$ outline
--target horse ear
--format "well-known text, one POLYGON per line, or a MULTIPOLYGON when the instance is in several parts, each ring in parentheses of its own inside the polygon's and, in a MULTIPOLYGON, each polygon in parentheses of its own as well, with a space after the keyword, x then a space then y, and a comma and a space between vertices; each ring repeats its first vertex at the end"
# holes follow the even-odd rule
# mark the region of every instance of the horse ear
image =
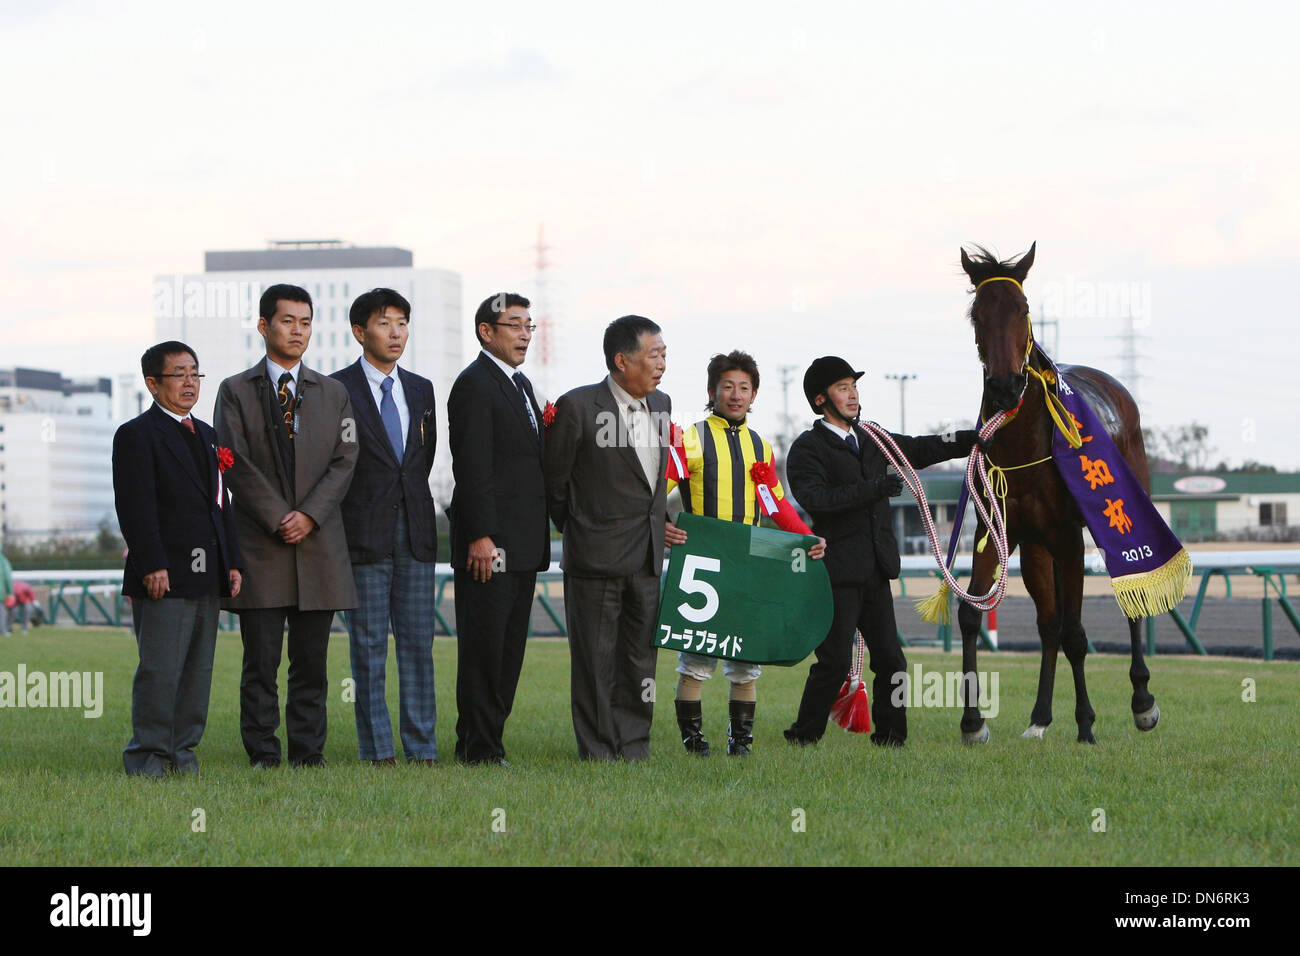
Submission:
POLYGON ((1034 262, 1036 247, 1036 240, 1031 246, 1030 250, 1017 262, 1014 272, 1015 277, 1018 281, 1023 282, 1034 262))
POLYGON ((967 254, 965 247, 960 247, 960 259, 962 267, 966 274, 974 280, 973 272, 974 266, 967 254))

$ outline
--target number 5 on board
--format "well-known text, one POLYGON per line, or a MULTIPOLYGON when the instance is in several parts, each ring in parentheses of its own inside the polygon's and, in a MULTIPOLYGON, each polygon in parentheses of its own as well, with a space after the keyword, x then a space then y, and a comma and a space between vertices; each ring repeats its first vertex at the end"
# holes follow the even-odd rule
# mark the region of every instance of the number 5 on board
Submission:
POLYGON ((706 598, 702 608, 696 609, 685 601, 676 608, 683 618, 697 624, 707 622, 715 616, 719 607, 719 597, 717 591, 711 584, 695 578, 696 572, 720 572, 720 559, 695 555, 686 555, 683 562, 681 578, 679 584, 680 589, 687 594, 702 594, 706 598))

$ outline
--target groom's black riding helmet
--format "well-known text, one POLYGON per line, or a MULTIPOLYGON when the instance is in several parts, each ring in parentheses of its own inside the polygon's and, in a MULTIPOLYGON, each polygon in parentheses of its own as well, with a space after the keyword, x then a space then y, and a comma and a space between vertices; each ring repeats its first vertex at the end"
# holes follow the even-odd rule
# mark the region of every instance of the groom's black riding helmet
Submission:
POLYGON ((832 384, 845 378, 859 379, 866 372, 853 370, 847 361, 837 356, 824 356, 813 361, 805 373, 803 381, 804 393, 814 413, 821 414, 823 409, 817 405, 815 400, 817 396, 826 394, 827 390, 832 384))

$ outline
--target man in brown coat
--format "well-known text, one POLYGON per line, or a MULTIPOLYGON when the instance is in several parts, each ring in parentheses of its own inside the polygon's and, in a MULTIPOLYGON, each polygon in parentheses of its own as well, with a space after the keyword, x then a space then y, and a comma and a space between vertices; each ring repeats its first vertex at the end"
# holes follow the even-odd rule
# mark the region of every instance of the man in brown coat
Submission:
POLYGON ((273 285, 262 295, 258 329, 266 341, 267 359, 221 383, 214 418, 220 443, 233 451, 234 463, 223 475, 233 494, 238 535, 244 550, 244 589, 223 605, 239 614, 244 651, 241 684, 241 736, 254 768, 277 767, 281 758, 277 680, 287 619, 289 668, 285 718, 289 761, 295 766, 322 766, 326 731, 326 654, 334 612, 356 607, 355 589, 340 507, 352 479, 359 449, 349 396, 343 384, 307 368, 300 362, 311 336, 312 305, 309 294, 298 286, 273 285))

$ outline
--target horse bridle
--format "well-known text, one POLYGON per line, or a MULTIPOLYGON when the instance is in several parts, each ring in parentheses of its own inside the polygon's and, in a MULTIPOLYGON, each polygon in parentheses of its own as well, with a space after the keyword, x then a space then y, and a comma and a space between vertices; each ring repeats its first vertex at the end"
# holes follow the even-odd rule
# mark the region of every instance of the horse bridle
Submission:
MULTIPOLYGON (((1028 329, 1026 350, 1020 373, 1025 379, 1020 398, 1022 403, 1030 375, 1038 378, 1042 384, 1047 408, 1056 426, 1066 438, 1071 448, 1079 448, 1082 444, 1082 438, 1076 425, 1057 396, 1052 391, 1049 385, 1055 383, 1055 376, 1050 368, 1045 373, 1031 367, 1029 363, 1034 345, 1031 318, 1027 307, 1025 317, 1028 329)), ((1023 287, 1019 281, 1011 277, 995 276, 981 281, 976 287, 976 293, 986 284, 993 281, 1011 281, 1024 294, 1023 287)), ((1009 416, 1002 424, 1010 420, 1009 416)))
MULTIPOLYGON (((1027 326, 1027 344, 1020 374, 1026 376, 1026 388, 1027 386, 1027 377, 1026 372, 1034 344, 1031 318, 1027 307, 1025 315, 1027 326)), ((984 285, 994 281, 1007 281, 1013 283, 1024 297, 1023 285, 1019 281, 1011 277, 996 276, 981 281, 976 287, 976 294, 984 285)))

